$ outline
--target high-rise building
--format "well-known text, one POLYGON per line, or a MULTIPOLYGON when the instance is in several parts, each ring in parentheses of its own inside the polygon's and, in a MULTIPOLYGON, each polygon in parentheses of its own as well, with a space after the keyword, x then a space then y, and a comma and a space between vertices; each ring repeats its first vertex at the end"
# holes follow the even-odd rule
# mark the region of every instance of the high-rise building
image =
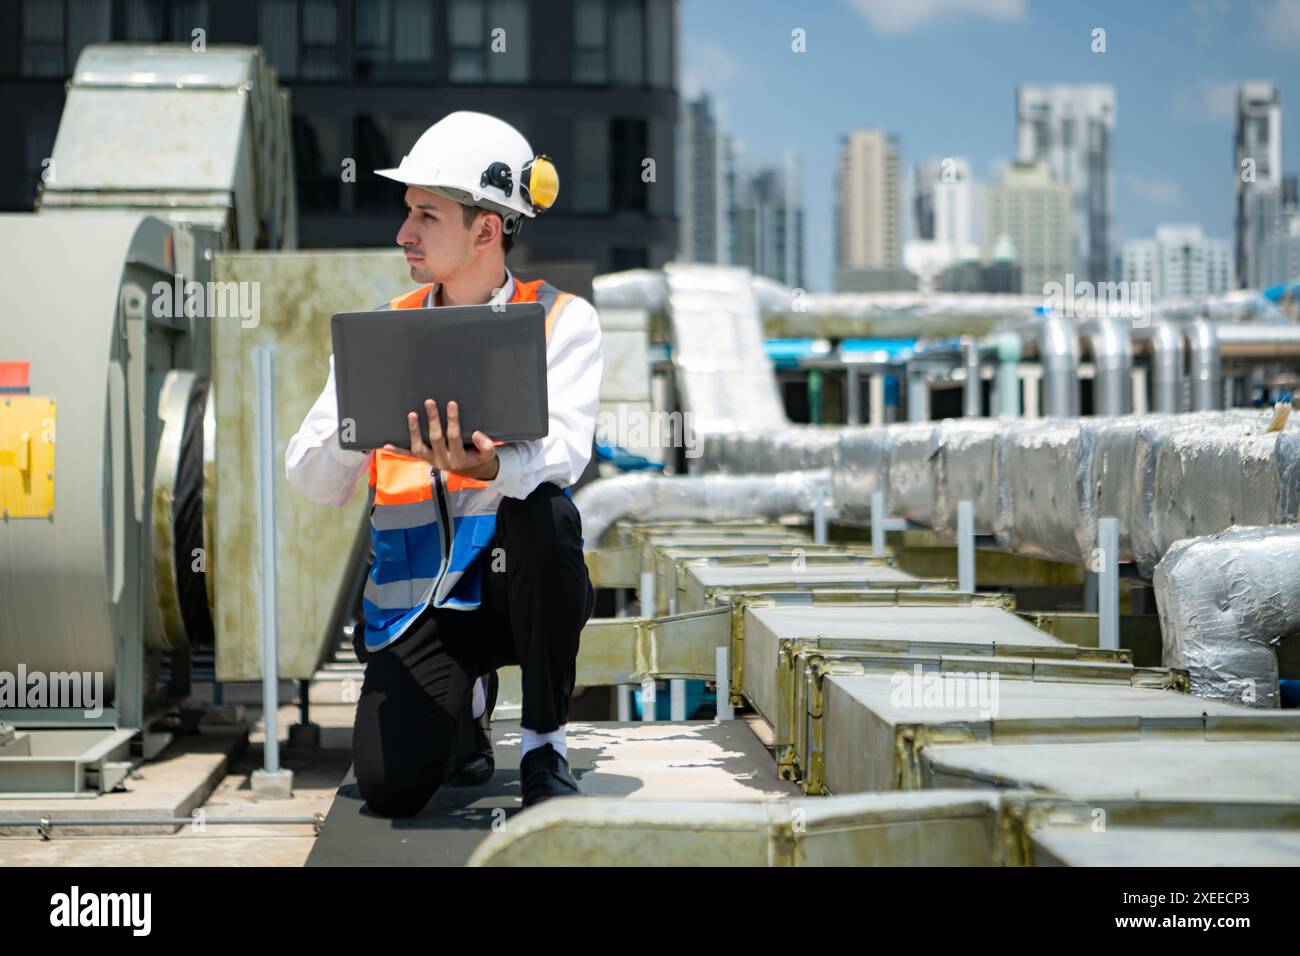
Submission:
POLYGON ((1236 89, 1234 191, 1236 276, 1240 287, 1259 287, 1260 272, 1256 261, 1261 244, 1282 226, 1280 219, 1284 198, 1282 194, 1282 119, 1280 86, 1263 80, 1241 83, 1236 89))
POLYGON ((749 268, 756 274, 766 276, 791 287, 804 287, 804 221, 798 159, 790 153, 783 167, 768 165, 749 166, 737 154, 733 154, 734 201, 731 211, 731 263, 749 268))
POLYGON ((678 246, 678 259, 685 261, 708 263, 728 262, 724 175, 726 142, 713 115, 708 94, 703 94, 697 99, 685 103, 682 114, 678 159, 680 236, 678 246))
POLYGON ((1252 196, 1253 222, 1258 225, 1251 262, 1252 273, 1250 287, 1262 289, 1300 279, 1300 192, 1295 175, 1283 176, 1281 187, 1258 191, 1252 196))
POLYGON ((1047 86, 1023 86, 1017 89, 1017 158, 1022 163, 1045 158, 1054 177, 1069 188, 1071 196, 1071 237, 1072 271, 1078 279, 1099 282, 1107 280, 1113 263, 1114 184, 1113 145, 1116 117, 1115 91, 1109 85, 1055 85, 1047 86))
POLYGON ((1120 279, 1128 283, 1149 282, 1152 299, 1165 299, 1196 298, 1222 293, 1234 288, 1231 245, 1225 240, 1206 238, 1198 225, 1160 225, 1155 232, 1155 236, 1127 241, 1122 244, 1120 279))
POLYGON ((897 137, 878 129, 858 129, 844 136, 841 141, 834 197, 836 289, 845 289, 856 286, 848 277, 851 273, 869 277, 870 273, 889 275, 902 273, 899 146, 897 137))
POLYGON ((562 186, 555 206, 521 231, 511 262, 570 260, 590 262, 597 273, 640 266, 656 267, 674 258, 679 232, 676 216, 675 128, 678 122, 677 80, 679 0, 407 0, 16 0, 0 4, 0 29, 8 54, 0 58, 0 99, 22 104, 0 150, 0 210, 32 209, 43 157, 49 157, 64 100, 64 84, 82 47, 91 42, 192 42, 192 30, 203 29, 207 44, 260 44, 291 98, 301 246, 308 247, 392 246, 404 212, 401 186, 370 174, 373 169, 396 166, 426 128, 447 113, 461 108, 494 114, 512 123, 558 166, 562 186), (340 176, 347 159, 357 175, 351 181, 340 176))
POLYGON ((957 248, 968 246, 978 242, 975 220, 976 189, 968 161, 962 157, 933 158, 918 165, 915 172, 915 192, 913 203, 915 222, 914 238, 933 241, 957 248))
POLYGON ((1071 272, 1071 189, 1054 178, 1045 158, 1029 163, 1006 163, 1002 181, 984 186, 982 254, 985 260, 1012 256, 1021 265, 1021 286, 1026 294, 1046 294, 1045 286, 1050 282, 1064 283, 1071 272))

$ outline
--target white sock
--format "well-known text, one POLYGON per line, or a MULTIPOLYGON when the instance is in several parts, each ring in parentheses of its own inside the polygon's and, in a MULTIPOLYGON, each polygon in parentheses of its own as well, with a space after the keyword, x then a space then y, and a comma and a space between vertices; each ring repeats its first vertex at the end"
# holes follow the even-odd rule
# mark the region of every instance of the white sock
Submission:
POLYGON ((539 733, 527 728, 522 728, 521 757, 533 749, 549 743, 561 757, 567 757, 567 750, 565 737, 566 725, 562 725, 555 730, 548 733, 539 733))
POLYGON ((483 714, 486 708, 485 680, 482 676, 476 679, 472 692, 472 715, 475 720, 479 719, 483 714))

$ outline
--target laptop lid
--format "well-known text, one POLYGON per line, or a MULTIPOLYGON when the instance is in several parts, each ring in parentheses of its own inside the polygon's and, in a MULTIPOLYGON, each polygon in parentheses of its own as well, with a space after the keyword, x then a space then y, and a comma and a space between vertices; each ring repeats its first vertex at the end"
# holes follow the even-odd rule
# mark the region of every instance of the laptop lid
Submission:
POLYGON ((402 449, 411 447, 407 412, 416 411, 426 442, 428 425, 423 403, 427 397, 435 400, 445 433, 447 401, 457 401, 463 444, 469 447, 474 430, 480 430, 496 441, 515 442, 542 439, 549 431, 544 307, 538 302, 474 306, 384 310, 335 314, 331 319, 341 448, 369 450, 391 443, 402 449))

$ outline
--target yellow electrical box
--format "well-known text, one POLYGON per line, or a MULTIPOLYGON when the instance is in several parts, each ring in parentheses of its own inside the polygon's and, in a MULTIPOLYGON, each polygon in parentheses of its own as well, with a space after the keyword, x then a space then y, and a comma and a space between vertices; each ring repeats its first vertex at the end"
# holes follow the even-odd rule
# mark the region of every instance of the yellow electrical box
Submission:
POLYGON ((0 398, 0 520, 23 518, 51 519, 54 515, 55 423, 56 404, 54 398, 22 395, 7 395, 0 398))

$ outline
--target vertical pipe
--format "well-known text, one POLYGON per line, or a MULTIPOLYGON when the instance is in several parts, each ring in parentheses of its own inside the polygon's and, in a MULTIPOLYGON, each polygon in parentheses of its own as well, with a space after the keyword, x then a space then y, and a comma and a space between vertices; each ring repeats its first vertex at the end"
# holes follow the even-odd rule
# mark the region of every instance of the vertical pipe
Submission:
POLYGON ((1099 518, 1098 529, 1098 540, 1100 564, 1098 575, 1099 645, 1103 649, 1116 649, 1120 648, 1119 637, 1118 536, 1118 519, 1111 517, 1099 518))
POLYGON ((1079 417, 1078 346, 1076 330, 1072 322, 1061 318, 1045 317, 1040 324, 1038 332, 1039 359, 1043 375, 1044 411, 1048 417, 1079 417))
POLYGON ((885 385, 887 374, 883 371, 878 371, 869 376, 868 385, 869 398, 868 403, 868 423, 873 426, 879 426, 885 424, 885 385))
POLYGON ((655 722, 657 705, 656 694, 656 683, 654 679, 643 680, 641 687, 641 717, 644 722, 655 722))
POLYGON ((928 380, 925 367, 909 365, 906 370, 907 386, 907 408, 908 422, 922 422, 930 420, 930 398, 928 380))
POLYGON ((861 424, 861 391, 860 370, 852 365, 847 365, 845 387, 846 395, 845 402, 846 422, 851 425, 861 424))
POLYGON ((641 583, 638 594, 640 606, 640 616, 644 618, 658 617, 656 597, 656 576, 653 569, 641 574, 641 583))
POLYGON ((809 371, 807 387, 809 409, 811 424, 818 425, 822 424, 823 418, 823 375, 821 370, 814 368, 809 371))
POLYGON ((633 690, 632 685, 621 684, 616 687, 617 703, 617 720, 621 722, 629 722, 631 719, 631 697, 633 690))
POLYGON ((682 679, 671 679, 670 684, 670 721, 686 721, 686 681, 682 679))
POLYGON ((1129 414, 1132 408, 1132 364, 1130 335, 1122 332, 1118 323, 1112 319, 1094 319, 1084 324, 1082 329, 1089 342, 1095 369, 1093 413, 1105 416, 1117 416, 1129 414))
POLYGON ((730 683, 729 654, 728 647, 724 645, 716 648, 715 664, 716 674, 717 720, 729 720, 734 719, 734 711, 730 702, 730 683))
POLYGON ((963 337, 961 347, 965 376, 963 388, 963 417, 982 417, 982 384, 980 376, 980 358, 977 344, 972 338, 963 337))
POLYGON ((884 495, 882 491, 874 491, 871 495, 871 510, 870 523, 872 556, 883 557, 885 553, 885 533, 884 522, 885 518, 884 495))
POLYGON ((828 509, 825 494, 820 492, 814 503, 813 513, 814 539, 815 544, 823 545, 827 543, 828 537, 828 509))
POLYGON ((269 775, 280 771, 278 732, 278 636, 276 516, 276 445, 274 421, 274 359, 270 350, 262 345, 253 349, 257 399, 255 423, 257 443, 257 479, 261 584, 261 649, 265 738, 264 753, 264 769, 269 775))
POLYGON ((1220 400, 1220 358, 1217 338, 1213 325, 1203 319, 1197 319, 1188 330, 1191 364, 1192 410, 1196 411, 1216 409, 1220 400))
POLYGON ((958 587, 961 592, 974 593, 976 585, 975 578, 975 540, 973 503, 968 500, 963 500, 958 503, 958 587))
POLYGON ((1151 387, 1154 410, 1159 413, 1171 414, 1181 412, 1184 356, 1183 335, 1171 322, 1161 320, 1152 323, 1147 333, 1151 349, 1151 387))
POLYGON ((1019 337, 1013 333, 1003 333, 997 337, 998 364, 995 382, 995 390, 998 414, 1008 416, 1019 417, 1021 413, 1019 366, 1022 351, 1019 337))

